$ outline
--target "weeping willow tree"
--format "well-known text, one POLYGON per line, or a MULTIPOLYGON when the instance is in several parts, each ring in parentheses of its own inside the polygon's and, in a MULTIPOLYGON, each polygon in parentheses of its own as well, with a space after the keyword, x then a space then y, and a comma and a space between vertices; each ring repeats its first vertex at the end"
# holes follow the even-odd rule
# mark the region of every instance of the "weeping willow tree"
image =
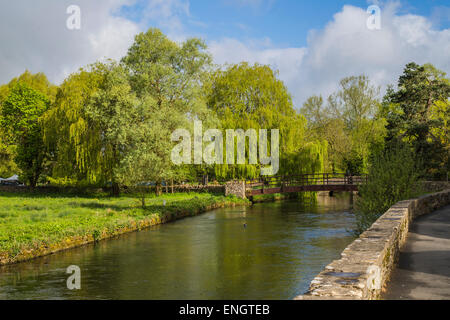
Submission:
POLYGON ((288 176, 292 174, 305 174, 322 173, 324 169, 324 161, 327 157, 327 141, 312 141, 314 142, 309 142, 300 147, 300 149, 295 152, 291 153, 285 155, 284 159, 282 159, 283 166, 280 171, 280 174, 283 175, 288 176))
POLYGON ((120 63, 111 61, 105 64, 97 63, 72 75, 62 84, 53 107, 44 117, 45 128, 45 140, 55 155, 55 176, 75 181, 85 181, 89 184, 111 182, 115 195, 119 185, 133 185, 143 182, 155 182, 159 184, 185 172, 172 164, 169 157, 172 146, 171 133, 178 128, 189 127, 193 119, 200 119, 208 123, 214 118, 211 111, 207 108, 201 84, 208 70, 211 59, 203 42, 197 39, 189 39, 180 44, 173 42, 157 29, 152 29, 137 35, 127 54, 120 63))
MULTIPOLYGON (((208 97, 208 105, 218 116, 221 122, 222 129, 255 129, 258 133, 259 129, 279 129, 280 143, 280 169, 278 174, 285 175, 319 172, 323 170, 323 161, 327 147, 325 142, 306 141, 305 131, 306 127, 306 119, 294 109, 291 96, 282 81, 277 78, 278 74, 272 70, 269 66, 256 64, 252 66, 247 63, 227 66, 224 70, 219 70, 214 73, 208 97)), ((217 165, 213 168, 217 177, 224 179, 252 179, 260 176, 260 165, 248 164, 248 157, 245 164, 228 165, 230 164, 217 165)), ((246 153, 248 156, 249 146, 246 142, 246 153)))
POLYGON ((107 159, 102 155, 101 150, 100 136, 97 128, 89 124, 86 112, 86 107, 95 93, 99 91, 104 78, 105 66, 101 64, 96 64, 85 69, 81 69, 67 78, 59 88, 53 107, 43 116, 44 140, 52 154, 54 163, 53 172, 53 178, 57 181, 67 181, 71 183, 85 182, 91 184, 104 182, 103 168, 107 165, 107 159))

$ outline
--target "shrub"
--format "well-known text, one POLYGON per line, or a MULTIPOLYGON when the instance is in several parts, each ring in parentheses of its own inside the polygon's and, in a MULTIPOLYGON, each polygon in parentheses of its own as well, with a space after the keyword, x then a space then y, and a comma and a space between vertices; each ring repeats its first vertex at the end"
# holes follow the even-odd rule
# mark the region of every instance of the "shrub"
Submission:
POLYGON ((411 198, 418 194, 417 184, 420 173, 419 167, 412 152, 408 147, 401 145, 397 146, 379 153, 373 156, 369 169, 369 175, 368 182, 360 187, 359 192, 360 196, 356 202, 356 228, 355 233, 359 234, 363 232, 367 229, 383 214, 393 205, 399 201, 411 198))

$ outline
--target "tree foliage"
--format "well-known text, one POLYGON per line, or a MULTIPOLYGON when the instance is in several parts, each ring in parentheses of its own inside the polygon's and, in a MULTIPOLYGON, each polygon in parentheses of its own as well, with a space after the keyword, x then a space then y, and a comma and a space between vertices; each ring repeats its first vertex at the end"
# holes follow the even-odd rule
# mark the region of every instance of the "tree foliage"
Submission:
MULTIPOLYGON (((311 96, 299 111, 295 109, 289 92, 274 70, 264 65, 243 63, 213 68, 205 43, 199 39, 189 39, 181 43, 173 42, 159 30, 151 28, 147 32, 138 34, 122 61, 97 62, 67 77, 59 87, 52 85, 42 73, 32 74, 27 71, 0 88, 0 110, 2 125, 0 129, 0 176, 19 172, 33 186, 44 172, 51 181, 62 181, 66 183, 103 185, 111 183, 117 192, 119 185, 134 185, 144 182, 154 182, 158 185, 171 179, 195 181, 199 174, 211 173, 220 179, 257 178, 260 174, 261 165, 255 164, 233 165, 227 164, 176 166, 169 160, 172 147, 171 134, 177 129, 183 128, 193 132, 194 121, 201 119, 204 131, 211 129, 262 129, 270 129, 280 129, 280 169, 278 174, 287 175, 325 171, 361 173, 375 172, 398 145, 406 144, 425 167, 426 177, 445 178, 450 171, 450 129, 449 80, 444 73, 429 65, 408 64, 399 80, 397 90, 389 89, 381 104, 378 99, 379 91, 364 75, 344 78, 340 81, 338 90, 325 99, 320 96, 311 96)), ((246 143, 247 155, 250 146, 246 143)))
POLYGON ((119 62, 97 63, 70 76, 60 87, 54 106, 44 117, 45 129, 45 140, 55 157, 54 175, 63 178, 69 177, 77 181, 84 180, 88 183, 104 184, 109 181, 116 191, 119 184, 134 184, 144 181, 155 181, 159 183, 180 174, 181 169, 174 167, 169 158, 172 145, 171 132, 180 127, 190 127, 193 119, 201 119, 208 123, 213 121, 214 117, 206 106, 202 85, 210 65, 210 56, 205 51, 205 45, 199 39, 190 39, 180 45, 172 41, 156 29, 151 29, 147 32, 137 35, 127 55, 119 62))
POLYGON ((50 102, 47 96, 31 88, 27 85, 19 82, 11 89, 7 98, 2 104, 2 114, 1 123, 6 133, 6 136, 9 141, 17 146, 17 151, 15 157, 15 162, 21 170, 23 178, 32 186, 36 185, 39 177, 43 170, 43 166, 46 154, 45 150, 45 146, 42 139, 42 132, 39 120, 45 111, 49 108, 50 102))
POLYGON ((444 72, 435 69, 432 65, 419 66, 415 63, 408 63, 399 79, 397 92, 393 88, 389 89, 384 99, 382 114, 388 121, 387 127, 388 131, 387 142, 396 144, 398 140, 409 143, 413 148, 417 157, 421 160, 426 169, 425 173, 427 177, 438 178, 445 178, 450 170, 449 157, 449 129, 448 124, 449 112, 450 83, 444 72))
POLYGON ((363 174, 367 172, 369 160, 372 153, 383 148, 383 142, 385 131, 385 120, 381 117, 375 117, 379 108, 378 95, 378 89, 372 85, 366 76, 362 75, 357 77, 349 77, 341 80, 339 90, 328 97, 326 104, 321 96, 312 96, 303 105, 301 112, 308 120, 309 135, 316 138, 323 137, 328 143, 328 158, 326 162, 327 169, 333 171, 340 171, 363 174))
MULTIPOLYGON (((283 82, 277 78, 277 74, 268 66, 256 64, 252 66, 247 63, 243 63, 236 65, 229 65, 223 70, 217 70, 213 75, 208 97, 208 107, 216 113, 221 122, 221 127, 225 129, 268 129, 280 129, 280 174, 305 173, 309 170, 322 171, 324 146, 321 142, 313 141, 305 141, 306 119, 294 109, 291 96, 288 92, 283 82), (302 158, 303 162, 294 160, 302 158), (307 154, 311 157, 301 157, 307 154)), ((242 178, 254 178, 259 175, 258 165, 225 165, 216 166, 215 171, 218 176, 229 179, 242 178)))
MULTIPOLYGON (((26 70, 23 74, 16 78, 14 78, 7 84, 0 86, 0 116, 2 113, 2 104, 8 97, 12 89, 19 84, 24 84, 37 91, 43 94, 52 102, 55 97, 57 87, 51 84, 43 73, 39 73, 33 74, 26 70)), ((13 143, 12 139, 7 139, 6 127, 0 127, 0 177, 7 177, 16 174, 20 174, 20 169, 14 159, 16 155, 17 146, 13 143)))
POLYGON ((418 191, 418 187, 417 183, 420 172, 414 154, 407 145, 396 145, 375 154, 371 162, 369 169, 368 183, 359 187, 359 196, 356 205, 356 218, 357 226, 356 230, 359 234, 368 228, 383 214, 393 205, 399 201, 414 197, 418 191))
POLYGON ((193 129, 193 120, 202 120, 206 127, 212 127, 216 125, 216 116, 206 107, 204 84, 207 81, 211 65, 211 56, 205 51, 206 47, 203 41, 195 38, 189 39, 182 43, 178 44, 170 40, 157 29, 150 29, 145 33, 141 33, 135 37, 135 41, 122 61, 129 72, 130 83, 133 91, 143 103, 143 119, 140 123, 141 143, 130 155, 128 160, 129 176, 142 181, 155 181, 159 184, 164 180, 185 177, 187 172, 186 167, 175 167, 170 160, 170 152, 172 147, 171 138, 172 132, 179 128, 193 129))
POLYGON ((105 177, 102 173, 106 163, 100 152, 99 132, 87 122, 86 108, 92 97, 99 89, 104 80, 106 69, 105 65, 97 63, 86 69, 81 69, 76 73, 69 76, 59 87, 53 107, 44 115, 42 121, 44 129, 44 140, 52 154, 53 165, 53 177, 58 178, 68 178, 77 181, 85 181, 92 184, 105 182, 105 177))

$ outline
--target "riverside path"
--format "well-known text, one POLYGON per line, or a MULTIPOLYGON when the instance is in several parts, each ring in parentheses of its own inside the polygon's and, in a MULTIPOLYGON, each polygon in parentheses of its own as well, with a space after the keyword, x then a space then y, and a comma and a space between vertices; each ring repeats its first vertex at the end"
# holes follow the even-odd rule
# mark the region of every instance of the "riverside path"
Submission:
POLYGON ((385 294, 382 299, 391 300, 450 300, 450 206, 446 206, 428 215, 421 217, 414 221, 409 231, 407 240, 401 251, 399 259, 399 264, 393 272, 385 294))

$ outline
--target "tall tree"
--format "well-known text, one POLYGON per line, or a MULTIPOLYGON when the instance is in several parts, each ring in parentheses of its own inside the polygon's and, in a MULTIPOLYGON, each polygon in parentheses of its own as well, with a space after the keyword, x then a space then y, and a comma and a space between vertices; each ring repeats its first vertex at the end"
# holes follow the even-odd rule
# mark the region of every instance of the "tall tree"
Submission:
MULTIPOLYGON (((252 66, 247 63, 243 63, 236 65, 230 65, 224 70, 217 70, 214 75, 208 98, 208 106, 218 115, 223 129, 280 129, 280 174, 300 173, 312 170, 320 171, 323 163, 321 157, 322 143, 313 141, 309 142, 305 140, 306 119, 294 109, 291 96, 283 82, 277 78, 277 74, 268 66, 256 64, 252 66), (301 154, 306 154, 310 152, 314 153, 306 162, 297 161, 301 154), (318 155, 312 151, 316 150, 318 155)), ((258 165, 245 164, 247 165, 216 165, 216 174, 228 178, 254 178, 259 175, 258 165)))
POLYGON ((112 182, 117 194, 119 184, 131 184, 142 181, 160 181, 172 177, 178 172, 172 165, 169 157, 172 144, 171 133, 178 128, 189 128, 189 120, 199 118, 207 122, 214 118, 206 107, 202 90, 202 84, 210 64, 210 57, 205 51, 205 46, 200 40, 190 39, 181 45, 171 41, 157 29, 151 29, 147 32, 137 35, 133 44, 120 64, 113 62, 95 64, 70 76, 61 86, 58 92, 54 107, 44 116, 45 130, 45 141, 54 152, 56 164, 54 174, 63 177, 69 177, 77 181, 83 179, 89 183, 99 183, 112 182))
POLYGON ((53 170, 53 178, 62 178, 72 180, 76 182, 99 183, 104 183, 106 178, 102 173, 106 165, 105 160, 101 155, 100 135, 96 128, 89 125, 86 113, 86 107, 95 93, 99 90, 101 84, 104 80, 106 69, 104 64, 97 63, 70 75, 59 87, 53 107, 45 113, 42 120, 44 131, 44 140, 48 147, 54 163, 53 170))
POLYGON ((350 138, 351 143, 349 152, 344 157, 344 166, 345 170, 353 173, 363 173, 368 171, 369 158, 372 153, 372 148, 379 150, 382 146, 385 133, 385 122, 383 118, 375 116, 380 107, 378 97, 380 89, 372 85, 368 77, 363 75, 344 78, 340 82, 340 87, 338 91, 329 97, 329 110, 335 119, 341 119, 345 122, 346 131, 350 138))
POLYGON ((415 63, 408 63, 398 81, 398 90, 389 89, 384 99, 383 108, 381 113, 388 121, 388 131, 387 142, 395 144, 399 140, 409 143, 414 150, 416 157, 423 165, 428 177, 445 178, 450 170, 448 147, 449 142, 448 133, 450 83, 444 72, 438 70, 431 65, 420 66, 415 63))
POLYGON ((21 170, 24 178, 30 186, 35 187, 40 176, 43 170, 43 165, 46 154, 45 146, 42 139, 42 130, 39 121, 40 118, 50 105, 50 101, 47 96, 31 88, 28 85, 18 82, 11 90, 7 98, 2 104, 2 114, 1 123, 6 132, 8 140, 17 146, 17 152, 15 157, 15 161, 21 170))
POLYGON ((367 77, 362 75, 345 78, 340 81, 339 90, 328 97, 326 105, 321 97, 311 97, 305 103, 301 111, 308 119, 308 127, 313 135, 323 137, 328 143, 328 165, 330 170, 356 173, 362 173, 367 172, 369 160, 372 153, 382 148, 385 131, 385 119, 376 116, 379 109, 378 95, 379 89, 372 85, 367 77))
MULTIPOLYGON (((150 179, 159 183, 170 178, 185 176, 186 168, 173 166, 167 158, 170 152, 170 147, 166 144, 173 131, 179 128, 193 129, 193 120, 202 120, 204 127, 217 127, 216 117, 206 106, 204 90, 204 86, 208 79, 211 66, 211 57, 206 51, 206 45, 199 39, 189 39, 182 43, 178 44, 170 40, 158 29, 150 29, 145 33, 141 33, 135 37, 135 41, 122 61, 129 71, 130 83, 133 91, 140 100, 147 101, 148 112, 144 126, 147 130, 151 127, 158 128, 159 134, 153 131, 153 139, 160 142, 154 147, 162 161, 156 161, 154 157, 150 156, 148 158, 141 153, 136 163, 141 169, 135 168, 134 172, 141 172, 140 176, 142 180, 150 179)), ((148 146, 142 146, 134 151, 145 150, 148 146)))
POLYGON ((133 94, 124 68, 113 63, 107 67, 103 80, 99 87, 99 90, 94 93, 86 107, 86 118, 88 126, 93 128, 97 135, 97 152, 103 159, 102 173, 107 179, 111 181, 113 194, 119 196, 119 186, 123 181, 123 176, 121 175, 122 161, 127 157, 134 146, 135 125, 139 118, 139 102, 134 94, 133 94))
POLYGON ((140 182, 151 181, 158 181, 169 178, 171 173, 170 152, 172 146, 171 137, 171 129, 174 125, 171 119, 167 119, 167 109, 162 109, 158 101, 148 94, 139 99, 133 91, 128 80, 129 76, 124 66, 113 63, 106 68, 103 80, 98 89, 92 96, 85 109, 87 123, 97 135, 97 151, 103 160, 102 173, 105 178, 111 182, 113 194, 119 195, 119 185, 135 185, 140 182))
POLYGON ((372 118, 377 112, 379 104, 377 97, 379 93, 379 88, 374 87, 370 82, 369 78, 363 75, 344 78, 340 82, 339 90, 329 98, 329 109, 335 118, 339 118, 343 119, 348 129, 352 130, 358 127, 366 119, 372 118))
MULTIPOLYGON (((44 94, 52 102, 55 97, 57 87, 50 83, 44 73, 39 73, 33 74, 27 70, 23 74, 18 77, 14 78, 7 84, 0 86, 0 116, 2 113, 2 104, 7 98, 12 89, 19 83, 25 84, 31 88, 44 94)), ((7 138, 5 130, 7 128, 0 127, 0 177, 9 176, 13 174, 20 174, 20 170, 14 160, 16 154, 17 146, 14 145, 12 140, 7 138)))
POLYGON ((159 107, 170 108, 175 115, 192 113, 206 118, 210 115, 205 104, 201 84, 205 79, 210 68, 211 58, 206 51, 206 45, 201 40, 194 38, 186 40, 183 44, 178 44, 168 39, 160 30, 151 28, 145 33, 137 34, 135 41, 122 61, 129 70, 130 74, 130 82, 133 90, 140 99, 149 96, 156 100, 159 107))
POLYGON ((343 119, 333 117, 321 96, 312 96, 306 101, 300 111, 304 115, 307 120, 307 130, 306 134, 309 140, 319 140, 324 139, 327 143, 327 157, 324 159, 325 163, 325 170, 333 172, 341 171, 346 169, 344 164, 345 160, 351 149, 351 138, 346 129, 345 123, 343 119))

